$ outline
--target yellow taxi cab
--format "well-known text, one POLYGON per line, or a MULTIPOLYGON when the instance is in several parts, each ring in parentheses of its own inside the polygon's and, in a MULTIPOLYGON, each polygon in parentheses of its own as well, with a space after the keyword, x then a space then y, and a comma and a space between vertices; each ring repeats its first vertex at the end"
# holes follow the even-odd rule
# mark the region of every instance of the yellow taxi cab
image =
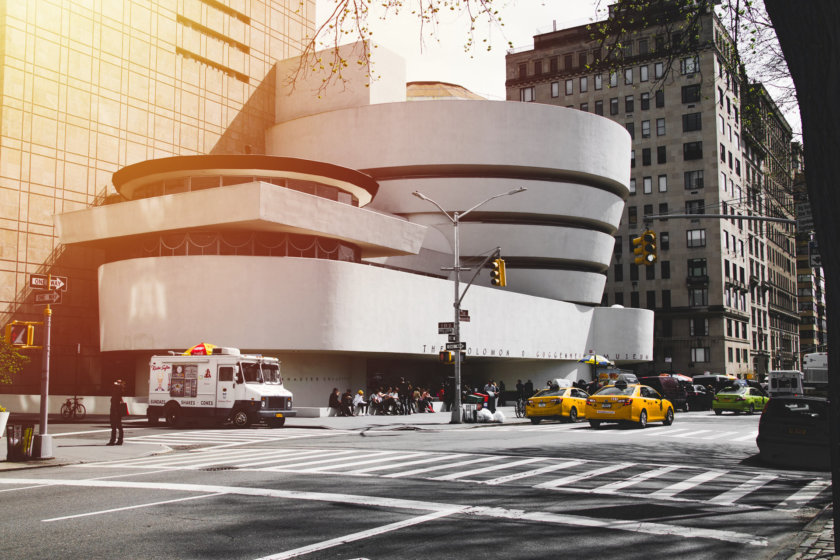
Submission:
POLYGON ((666 427, 674 422, 674 409, 672 403, 663 397, 654 389, 646 385, 628 384, 623 381, 619 381, 614 385, 608 385, 586 399, 586 417, 589 421, 591 427, 598 428, 604 422, 624 422, 635 423, 641 428, 645 428, 650 421, 661 421, 666 427))
POLYGON ((558 379, 550 387, 538 392, 527 400, 525 406, 525 415, 534 424, 538 424, 544 419, 557 419, 575 423, 580 418, 585 417, 585 408, 588 392, 571 386, 571 381, 558 379))

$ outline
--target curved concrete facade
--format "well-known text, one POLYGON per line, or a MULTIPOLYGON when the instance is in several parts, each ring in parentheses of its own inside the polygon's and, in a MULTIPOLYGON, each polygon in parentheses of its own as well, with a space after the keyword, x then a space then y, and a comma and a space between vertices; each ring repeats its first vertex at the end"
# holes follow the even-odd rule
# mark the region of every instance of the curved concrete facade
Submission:
MULTIPOLYGON (((449 242, 449 247, 441 247, 438 236, 429 238, 423 247, 435 251, 453 253, 453 228, 433 205, 410 195, 416 189, 437 202, 448 211, 464 211, 490 196, 519 187, 527 187, 527 192, 491 201, 465 218, 459 234, 461 256, 485 255, 500 245, 511 278, 518 277, 522 282, 510 282, 508 289, 535 296, 593 304, 600 302, 614 243, 612 235, 619 224, 624 199, 628 196, 630 137, 623 128, 608 120, 585 112, 537 104, 503 102, 450 100, 445 103, 432 102, 391 103, 344 109, 299 118, 273 127, 267 134, 267 150, 273 154, 299 158, 320 157, 343 166, 362 170, 377 180, 381 189, 370 206, 438 229, 449 242)), ((399 267, 426 272, 427 260, 399 258, 399 267)))

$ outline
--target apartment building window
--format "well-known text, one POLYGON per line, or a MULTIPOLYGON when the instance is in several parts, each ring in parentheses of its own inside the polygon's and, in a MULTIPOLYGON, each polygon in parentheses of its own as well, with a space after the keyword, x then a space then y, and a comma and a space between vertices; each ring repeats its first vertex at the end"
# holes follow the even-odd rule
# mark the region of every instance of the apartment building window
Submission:
POLYGON ((658 175, 658 188, 659 192, 664 193, 662 192, 667 192, 667 175, 658 175))
POLYGON ((538 76, 542 74, 542 60, 538 60, 534 62, 534 73, 537 77, 538 76))
POLYGON ((729 363, 734 362, 733 355, 733 348, 731 347, 730 346, 727 350, 728 356, 728 361, 731 362, 729 363))
POLYGON ((578 66, 581 68, 585 68, 587 64, 587 54, 586 52, 582 52, 578 54, 578 66))
POLYGON ((736 106, 734 109, 734 120, 737 126, 738 123, 739 125, 739 110, 736 106))
POLYGON ((550 73, 555 74, 559 71, 559 57, 555 56, 555 57, 550 58, 549 63, 550 73))
POLYGON ((527 77, 527 63, 521 63, 518 68, 519 72, 519 79, 523 79, 527 77))
POLYGON ((635 292, 631 292, 631 307, 634 308, 638 308, 640 307, 639 300, 639 292, 633 291, 635 292))
POLYGON ((631 178, 629 184, 629 193, 631 196, 636 194, 636 182, 635 178, 631 178))
POLYGON ((643 193, 646 194, 651 194, 652 190, 652 178, 650 177, 644 177, 643 180, 643 193))
POLYGON ((709 324, 707 318, 698 317, 694 317, 689 319, 689 336, 709 336, 709 324))
POLYGON ((644 65, 640 67, 640 76, 639 78, 640 82, 645 82, 649 81, 649 67, 648 65, 644 65))
POLYGON ((670 261, 660 261, 660 274, 662 279, 670 279, 670 261))
POLYGON ((643 208, 643 214, 645 218, 649 217, 649 216, 653 215, 653 205, 651 204, 645 204, 643 208))
POLYGON ((664 93, 665 93, 663 89, 660 89, 655 92, 655 106, 658 108, 663 108, 665 105, 665 97, 664 93))
POLYGON ((721 162, 726 163, 726 150, 724 144, 721 143, 719 146, 720 158, 721 162))
POLYGON ((661 62, 656 62, 654 65, 654 70, 655 78, 658 79, 663 77, 664 73, 664 64, 661 62))
POLYGON ((723 115, 719 115, 718 117, 719 129, 721 135, 725 134, 725 119, 723 115))
POLYGON ((586 76, 582 76, 579 80, 579 91, 580 93, 584 93, 588 91, 588 77, 586 76))
MULTIPOLYGON (((671 291, 666 289, 662 291, 662 309, 671 309, 671 291)), ((664 320, 663 323, 663 336, 670 337, 670 334, 665 335, 665 329, 664 327, 666 323, 669 325, 668 331, 670 331, 670 320, 664 320)))
POLYGON ((655 267, 653 266, 645 266, 646 280, 655 280, 655 267))
POLYGON ((643 148, 642 151, 642 165, 645 166, 650 166, 651 164, 651 149, 649 148, 643 148))
POLYGON ((632 95, 627 95, 629 96, 625 96, 625 112, 628 113, 633 113, 634 111, 634 96, 632 95))
POLYGON ((631 226, 637 226, 637 210, 636 206, 628 206, 628 224, 631 226))
POLYGON ((617 115, 619 111, 619 104, 618 99, 619 98, 615 97, 614 98, 610 98, 609 102, 610 104, 610 115, 617 115))
POLYGON ((691 113, 682 115, 683 132, 698 131, 702 129, 702 125, 701 112, 691 113))
POLYGON ((624 293, 622 292, 617 292, 616 291, 614 300, 616 305, 623 305, 624 303, 624 293))
POLYGON ((735 172, 737 176, 741 176, 741 167, 740 160, 736 159, 735 162, 735 172))
POLYGON ((690 288, 689 291, 689 307, 704 307, 708 306, 708 290, 706 287, 690 288))
POLYGON ((603 100, 596 100, 594 106, 594 114, 603 116, 604 114, 604 109, 603 100))
POLYGON ((623 264, 621 263, 616 263, 614 266, 614 281, 619 282, 623 281, 623 264))
POLYGON ((551 88, 551 98, 555 98, 559 97, 559 93, 560 89, 559 82, 554 81, 556 82, 551 82, 550 86, 551 88))
MULTIPOLYGON (((656 307, 656 292, 652 290, 646 291, 646 308, 653 311, 656 307)), ((646 267, 650 270, 655 270, 651 267, 646 267)))
POLYGON ((643 120, 641 124, 641 128, 642 138, 649 138, 651 133, 650 125, 650 121, 648 120, 643 120))
POLYGON ((571 70, 573 65, 573 55, 571 54, 568 54, 564 55, 564 69, 567 70, 571 70))
POLYGON ((659 237, 659 248, 662 250, 669 250, 669 232, 660 232, 659 237))
POLYGON ((705 229, 695 229, 693 230, 687 230, 686 232, 687 248, 697 248, 706 246, 706 234, 705 229))
POLYGON ((635 123, 631 122, 629 123, 625 123, 625 127, 628 132, 630 135, 631 139, 635 139, 635 129, 634 124, 635 123))
POLYGON ((594 77, 594 89, 597 90, 602 90, 603 86, 602 81, 602 75, 600 74, 595 74, 594 77))
POLYGON ((696 142, 689 142, 683 144, 683 150, 684 160, 694 160, 703 158, 702 141, 698 141, 696 142))
POLYGON ((667 202, 663 202, 665 203, 660 203, 658 209, 658 214, 661 215, 666 215, 669 211, 667 202))
POLYGON ((641 55, 645 55, 649 53, 649 42, 647 38, 642 38, 644 39, 640 39, 638 43, 639 47, 639 54, 641 55))
POLYGON ((700 258, 696 259, 688 259, 687 264, 688 276, 694 278, 707 276, 707 262, 705 258, 700 258))
POLYGON ((636 167, 636 163, 635 150, 631 150, 631 168, 635 168, 636 167))
POLYGON ((663 164, 667 162, 667 151, 666 146, 657 146, 657 164, 663 164))
POLYGON ((588 103, 584 102, 585 103, 581 103, 579 107, 581 111, 588 112, 589 108, 589 107, 588 103))
POLYGON ((700 84, 694 84, 681 87, 681 95, 682 103, 695 103, 700 101, 701 97, 701 88, 700 84))
POLYGON ((666 133, 665 122, 665 118, 657 118, 656 121, 656 132, 657 136, 664 136, 666 133))
POLYGON ((534 91, 534 87, 532 85, 531 87, 521 88, 520 91, 520 101, 525 102, 531 102, 535 101, 534 91))
POLYGON ((695 55, 696 56, 687 57, 680 59, 680 71, 682 75, 693 74, 699 71, 699 57, 695 55))
POLYGON ((724 106, 724 102, 725 96, 723 89, 720 87, 717 88, 718 94, 718 100, 719 106, 722 108, 724 106))
POLYGON ((705 214, 705 204, 704 200, 687 200, 685 203, 685 214, 705 214))
POLYGON ((703 170, 699 169, 696 171, 687 171, 683 173, 683 177, 685 181, 685 188, 690 190, 699 189, 703 189, 703 170))
POLYGON ((565 94, 567 95, 571 95, 574 93, 573 88, 573 81, 572 79, 568 79, 566 80, 565 81, 565 94))
POLYGON ((650 110, 650 97, 648 92, 644 92, 640 94, 640 106, 641 110, 650 110))
POLYGON ((691 361, 695 363, 706 363, 710 362, 710 349, 707 347, 698 347, 694 348, 691 348, 691 361))
POLYGON ((632 85, 633 83, 633 69, 632 67, 630 68, 626 68, 624 71, 624 81, 625 85, 632 85))
POLYGON ((614 254, 617 255, 621 255, 623 250, 622 240, 622 236, 615 236, 614 239, 615 239, 614 248, 614 254))

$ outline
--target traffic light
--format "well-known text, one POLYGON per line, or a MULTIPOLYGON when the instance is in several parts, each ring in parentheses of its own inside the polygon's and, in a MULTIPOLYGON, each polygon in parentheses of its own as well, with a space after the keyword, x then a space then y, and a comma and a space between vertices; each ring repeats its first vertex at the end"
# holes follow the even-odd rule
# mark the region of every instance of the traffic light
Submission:
POLYGON ((491 284, 495 286, 504 287, 506 286, 506 275, 505 260, 498 258, 491 262, 491 284))
POLYGON ((30 322, 16 321, 12 321, 5 326, 5 339, 6 343, 16 347, 27 348, 33 346, 35 329, 34 323, 30 322))
POLYGON ((638 237, 633 239, 633 251, 635 255, 635 264, 649 266, 654 264, 657 260, 656 233, 651 230, 646 230, 638 237))
POLYGON ((439 358, 440 362, 447 364, 454 364, 454 353, 451 351, 439 351, 439 358))

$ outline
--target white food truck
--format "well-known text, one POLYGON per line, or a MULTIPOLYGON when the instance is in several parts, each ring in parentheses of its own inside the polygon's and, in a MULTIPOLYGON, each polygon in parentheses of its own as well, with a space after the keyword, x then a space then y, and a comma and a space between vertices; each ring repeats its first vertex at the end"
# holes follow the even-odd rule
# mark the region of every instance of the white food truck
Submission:
POLYGON ((153 426, 162 416, 170 426, 180 426, 187 418, 216 423, 230 422, 237 427, 245 428, 256 422, 264 422, 270 427, 283 427, 286 417, 295 416, 292 393, 283 387, 279 359, 257 355, 245 355, 235 348, 214 347, 201 344, 183 354, 157 355, 151 357, 149 381, 149 405, 146 415, 153 426))

